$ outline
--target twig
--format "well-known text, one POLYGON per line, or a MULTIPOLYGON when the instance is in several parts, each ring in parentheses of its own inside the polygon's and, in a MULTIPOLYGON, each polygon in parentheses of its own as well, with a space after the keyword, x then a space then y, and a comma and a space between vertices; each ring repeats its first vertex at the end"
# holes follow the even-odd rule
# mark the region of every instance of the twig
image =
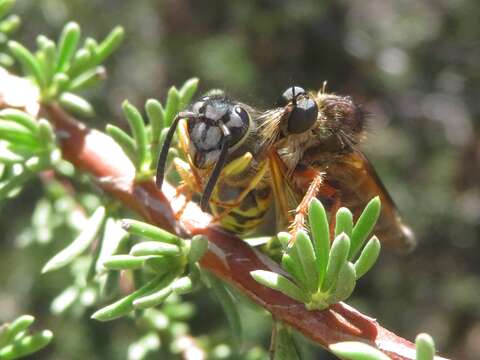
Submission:
MULTIPOLYGON (((163 193, 157 189, 153 181, 134 183, 134 167, 115 142, 105 134, 87 127, 71 116, 57 105, 49 105, 40 107, 40 113, 52 121, 56 128, 64 158, 94 177, 100 187, 151 223, 160 226, 181 236, 197 234, 205 234, 210 240, 209 249, 201 261, 201 266, 229 283, 248 296, 256 303, 271 312, 275 319, 284 321, 317 343, 327 348, 332 344, 344 341, 362 341, 376 347, 395 360, 415 360, 415 347, 413 343, 400 337, 380 326, 377 321, 362 314, 346 304, 339 303, 324 311, 307 311, 305 306, 285 296, 279 292, 266 288, 255 281, 250 275, 251 271, 261 269, 279 271, 278 266, 263 255, 250 247, 239 238, 211 224, 211 217, 201 211, 193 202, 186 205, 183 196, 177 197, 174 189, 170 184, 164 183, 163 193), (177 216, 179 209, 185 208, 180 217, 177 216)), ((16 107, 35 109, 36 99, 31 91, 19 91, 26 83, 18 84, 22 80, 7 73, 0 73, 0 99, 5 107, 12 103, 7 100, 14 97, 16 107), (19 101, 23 94, 29 95, 19 101)))

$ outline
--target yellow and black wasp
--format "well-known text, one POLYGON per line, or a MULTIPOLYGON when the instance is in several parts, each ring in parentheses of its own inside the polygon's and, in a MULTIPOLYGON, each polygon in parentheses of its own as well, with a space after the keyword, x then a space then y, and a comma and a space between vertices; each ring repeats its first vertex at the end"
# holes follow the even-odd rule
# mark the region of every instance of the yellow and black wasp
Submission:
POLYGON ((414 243, 412 232, 401 220, 393 201, 368 160, 357 147, 364 137, 365 113, 350 98, 326 93, 324 88, 318 92, 306 92, 302 87, 292 86, 284 92, 277 107, 263 112, 259 112, 244 104, 231 100, 222 93, 205 96, 191 106, 190 110, 178 114, 170 129, 160 155, 157 173, 157 183, 160 187, 163 180, 166 158, 173 134, 181 119, 186 119, 180 129, 180 144, 186 154, 188 164, 176 159, 176 167, 187 186, 202 194, 201 206, 204 211, 210 206, 212 213, 224 228, 244 235, 261 224, 268 209, 275 203, 277 211, 277 224, 280 231, 290 228, 293 233, 304 226, 304 218, 308 204, 313 197, 319 198, 333 214, 340 205, 350 208, 356 217, 372 197, 379 195, 382 202, 382 211, 375 231, 385 244, 402 249, 410 248, 414 243))
POLYGON ((176 128, 179 127, 179 142, 185 156, 186 162, 178 158, 174 159, 175 168, 189 190, 201 194, 201 207, 205 212, 209 206, 214 217, 223 227, 237 233, 245 234, 258 227, 270 206, 272 194, 270 185, 266 178, 268 167, 266 154, 262 148, 264 142, 259 138, 260 134, 257 121, 259 113, 245 104, 232 100, 223 93, 217 91, 201 98, 190 106, 189 110, 181 112, 176 116, 168 133, 160 154, 157 170, 157 186, 161 187, 164 175, 168 151, 176 128))

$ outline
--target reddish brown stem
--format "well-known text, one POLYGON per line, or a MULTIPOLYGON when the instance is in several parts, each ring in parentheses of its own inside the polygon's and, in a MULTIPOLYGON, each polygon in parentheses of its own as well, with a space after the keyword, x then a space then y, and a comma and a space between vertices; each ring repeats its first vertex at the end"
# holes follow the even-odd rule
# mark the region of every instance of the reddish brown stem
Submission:
MULTIPOLYGON (((210 240, 209 249, 201 261, 201 266, 232 285, 252 299, 256 303, 266 309, 278 320, 284 321, 317 343, 327 348, 332 344, 344 341, 362 341, 376 347, 395 360, 415 359, 414 344, 381 327, 375 320, 362 314, 346 304, 339 303, 324 311, 309 311, 301 304, 276 291, 267 288, 254 281, 250 274, 252 270, 265 269, 273 271, 280 271, 277 265, 250 247, 237 237, 212 225, 210 216, 202 212, 194 203, 188 203, 185 207, 185 200, 176 196, 175 191, 169 184, 165 184, 162 192, 157 189, 153 180, 140 183, 134 182, 134 168, 122 151, 111 138, 100 132, 88 128, 56 105, 47 105, 40 109, 41 114, 49 118, 56 128, 64 158, 92 176, 101 188, 136 212, 148 222, 160 226, 181 236, 197 234, 205 234, 210 240), (184 208, 180 217, 177 211, 184 208)), ((36 100, 31 96, 20 101, 14 97, 22 94, 11 94, 12 89, 18 90, 18 78, 0 72, 0 98, 5 106, 12 105, 34 109, 36 100), (8 100, 10 96, 16 99, 13 103, 8 100), (10 82, 10 86, 5 85, 5 81, 10 82)))

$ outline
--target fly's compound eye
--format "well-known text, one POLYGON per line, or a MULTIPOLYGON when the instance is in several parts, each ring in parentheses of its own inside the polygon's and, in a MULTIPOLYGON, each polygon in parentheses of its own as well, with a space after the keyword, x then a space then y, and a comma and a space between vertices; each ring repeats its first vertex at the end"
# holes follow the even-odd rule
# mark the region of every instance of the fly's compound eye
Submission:
POLYGON ((291 86, 285 90, 278 101, 278 105, 282 107, 287 105, 292 102, 295 102, 297 97, 301 95, 306 95, 306 91, 301 87, 297 86, 291 86))
POLYGON ((289 133, 297 134, 302 133, 310 129, 315 123, 317 119, 318 111, 318 106, 314 100, 307 96, 303 96, 297 99, 294 107, 291 111, 288 118, 287 129, 289 133))
POLYGON ((239 143, 247 136, 250 125, 250 115, 243 107, 239 105, 235 105, 231 110, 228 115, 228 119, 225 123, 229 130, 231 135, 230 146, 234 146, 239 143))

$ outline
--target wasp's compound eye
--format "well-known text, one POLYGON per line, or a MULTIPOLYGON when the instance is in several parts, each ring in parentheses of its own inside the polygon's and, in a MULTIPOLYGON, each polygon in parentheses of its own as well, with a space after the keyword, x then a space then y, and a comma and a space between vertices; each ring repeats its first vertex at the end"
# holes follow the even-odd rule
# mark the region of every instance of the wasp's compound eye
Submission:
POLYGON ((315 101, 308 97, 303 96, 296 100, 296 106, 292 110, 289 116, 288 120, 287 129, 289 133, 297 134, 302 133, 310 129, 315 123, 317 119, 318 111, 318 107, 315 101))
POLYGON ((230 143, 232 147, 237 144, 244 139, 248 132, 250 125, 250 118, 249 114, 241 105, 236 105, 230 110, 228 118, 226 122, 225 120, 225 124, 230 131, 231 135, 231 139, 230 143))
POLYGON ((193 104, 191 107, 191 111, 194 113, 199 114, 201 109, 204 105, 207 100, 207 99, 205 96, 194 103, 193 104))
POLYGON ((297 86, 291 86, 285 90, 278 101, 278 105, 280 106, 284 106, 288 105, 291 101, 295 102, 296 98, 300 95, 305 95, 306 91, 301 87, 297 86))

